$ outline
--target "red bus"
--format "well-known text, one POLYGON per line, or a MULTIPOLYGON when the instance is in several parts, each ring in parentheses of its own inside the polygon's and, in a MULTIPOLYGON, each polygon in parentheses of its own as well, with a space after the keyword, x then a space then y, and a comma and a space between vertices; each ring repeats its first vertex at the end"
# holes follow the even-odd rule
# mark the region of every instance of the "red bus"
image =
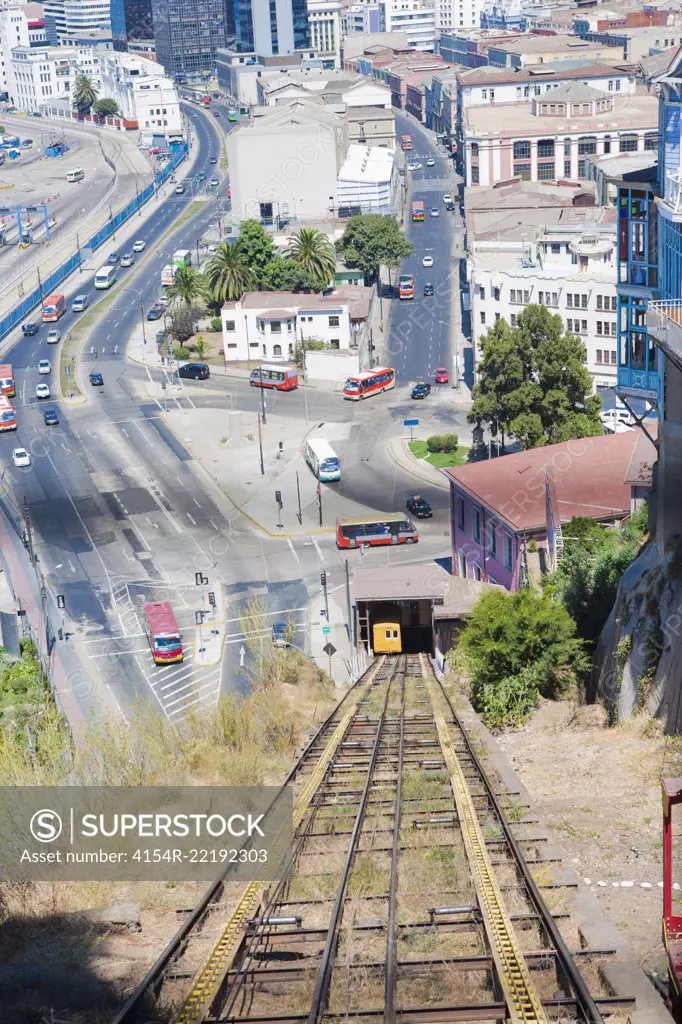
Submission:
POLYGON ((414 279, 412 275, 408 274, 400 275, 399 282, 399 298, 402 300, 409 300, 414 298, 414 279))
POLYGON ((343 390, 344 396, 351 400, 365 399, 374 394, 390 390, 395 387, 395 371, 391 368, 379 368, 363 372, 346 380, 343 390))
POLYGON ((210 105, 211 101, 211 99, 209 95, 204 95, 202 99, 203 104, 206 106, 210 105))
POLYGON ((425 210, 423 201, 414 201, 412 204, 412 222, 424 221, 425 217, 425 210))
POLYGON ((12 366, 9 364, 2 364, 0 367, 0 393, 9 397, 13 397, 15 394, 15 383, 12 372, 12 366))
POLYGON ((265 364, 252 370, 249 378, 251 386, 255 386, 283 391, 289 391, 298 387, 298 369, 265 364))
POLYGON ((16 415, 10 402, 6 395, 0 395, 0 431, 8 431, 17 429, 16 415))
POLYGON ((394 545, 404 543, 416 543, 419 538, 415 525, 402 513, 387 513, 373 518, 361 517, 337 517, 337 547, 342 548, 355 548, 363 545, 376 546, 394 545))
POLYGON ((55 293, 47 298, 44 302, 42 309, 42 318, 43 322, 47 322, 58 321, 64 314, 66 310, 66 303, 64 295, 55 293))
POLYGON ((184 657, 182 638, 170 602, 155 602, 144 605, 145 625, 145 630, 154 662, 159 665, 183 661, 184 657))
POLYGON ((407 134, 402 136, 401 137, 401 147, 403 151, 410 151, 413 149, 411 135, 407 134))

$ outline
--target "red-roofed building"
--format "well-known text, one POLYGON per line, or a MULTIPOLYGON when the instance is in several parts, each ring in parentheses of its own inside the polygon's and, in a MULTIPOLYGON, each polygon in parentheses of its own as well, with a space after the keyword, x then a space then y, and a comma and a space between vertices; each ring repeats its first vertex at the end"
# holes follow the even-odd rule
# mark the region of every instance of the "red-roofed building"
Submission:
POLYGON ((453 574, 502 585, 516 591, 523 583, 527 568, 527 544, 533 538, 541 555, 540 565, 549 569, 555 565, 557 542, 557 525, 567 523, 575 517, 585 517, 605 523, 614 523, 627 517, 647 495, 650 488, 655 451, 649 440, 639 430, 581 439, 507 455, 491 460, 443 470, 450 482, 450 507, 453 574))

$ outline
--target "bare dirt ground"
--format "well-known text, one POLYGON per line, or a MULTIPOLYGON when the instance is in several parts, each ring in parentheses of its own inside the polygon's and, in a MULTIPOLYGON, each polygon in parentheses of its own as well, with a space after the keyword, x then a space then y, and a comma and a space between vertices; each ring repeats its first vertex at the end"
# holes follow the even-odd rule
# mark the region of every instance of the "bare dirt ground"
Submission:
MULTIPOLYGON (((600 907, 631 947, 643 969, 665 975, 665 954, 661 939, 662 892, 658 884, 662 877, 662 840, 660 778, 662 774, 682 775, 679 757, 679 742, 662 736, 659 726, 644 714, 610 729, 603 709, 597 706, 580 707, 567 702, 545 702, 525 728, 496 737, 530 794, 532 808, 556 834, 581 882, 596 894, 600 907)), ((682 882, 682 842, 673 878, 682 882)))

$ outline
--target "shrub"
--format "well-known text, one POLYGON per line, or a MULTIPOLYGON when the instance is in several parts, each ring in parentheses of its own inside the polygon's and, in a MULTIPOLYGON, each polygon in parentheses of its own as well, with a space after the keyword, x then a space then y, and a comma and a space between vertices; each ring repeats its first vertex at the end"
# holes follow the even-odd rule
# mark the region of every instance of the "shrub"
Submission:
POLYGON ((446 434, 441 436, 441 451, 449 453, 457 450, 459 443, 458 435, 454 434, 446 434))
POLYGON ((220 316, 214 316, 210 322, 210 329, 214 332, 222 332, 222 320, 220 316))
POLYGON ((432 435, 427 438, 427 447, 430 452, 437 453, 443 451, 443 447, 444 435, 432 435))
POLYGON ((190 357, 190 349, 183 345, 173 345, 173 354, 174 358, 179 359, 186 359, 190 357))
POLYGON ((541 679, 538 666, 532 665, 524 668, 515 676, 507 677, 495 683, 487 683, 479 687, 472 687, 472 696, 476 707, 481 713, 485 723, 490 729, 500 729, 505 726, 520 726, 536 708, 540 699, 541 679))

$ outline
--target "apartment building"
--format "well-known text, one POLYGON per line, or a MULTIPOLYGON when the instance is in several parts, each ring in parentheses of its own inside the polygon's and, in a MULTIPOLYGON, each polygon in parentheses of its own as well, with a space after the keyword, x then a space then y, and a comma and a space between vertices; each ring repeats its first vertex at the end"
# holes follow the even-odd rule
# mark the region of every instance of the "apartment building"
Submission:
POLYGON ((126 53, 112 53, 100 56, 99 63, 101 86, 101 94, 116 101, 123 119, 137 124, 143 141, 150 141, 161 136, 170 141, 182 139, 182 119, 179 96, 174 82, 166 76, 162 67, 156 62, 126 53))
MULTIPOLYGON (((232 20, 225 0, 205 0, 201 3, 188 4, 185 0, 152 0, 154 35, 157 59, 170 77, 192 75, 215 69, 217 48, 226 47, 232 26, 232 20)), ((246 5, 238 4, 239 11, 246 5)))
POLYGON ((416 51, 433 52, 435 48, 436 32, 436 9, 432 0, 379 0, 380 24, 380 32, 402 32, 406 34, 409 48, 416 51))
POLYGON ((495 105, 469 107, 463 111, 461 132, 463 169, 467 185, 488 185, 514 177, 530 180, 586 179, 588 156, 655 150, 658 145, 658 100, 642 88, 625 96, 609 93, 581 83, 571 82, 524 102, 504 105, 504 118, 500 117, 495 105))
POLYGON ((336 68, 340 67, 341 39, 341 0, 307 0, 309 32, 309 44, 316 52, 322 60, 336 68))
POLYGON ((23 46, 29 49, 44 49, 49 45, 46 22, 43 13, 43 5, 36 3, 19 3, 12 0, 5 0, 0 5, 0 93, 8 94, 11 70, 11 50, 17 46, 23 46))
POLYGON ((19 108, 31 112, 40 112, 41 107, 55 100, 70 100, 75 76, 84 72, 99 84, 99 63, 92 47, 43 47, 34 49, 19 45, 11 50, 8 93, 10 101, 19 108))
POLYGON ((351 319, 350 300, 336 295, 325 297, 313 294, 282 292, 247 292, 237 302, 225 302, 221 312, 222 319, 225 362, 254 360, 256 364, 260 362, 293 361, 295 349, 301 340, 315 339, 325 341, 333 350, 348 350, 354 342, 354 331, 351 319))

